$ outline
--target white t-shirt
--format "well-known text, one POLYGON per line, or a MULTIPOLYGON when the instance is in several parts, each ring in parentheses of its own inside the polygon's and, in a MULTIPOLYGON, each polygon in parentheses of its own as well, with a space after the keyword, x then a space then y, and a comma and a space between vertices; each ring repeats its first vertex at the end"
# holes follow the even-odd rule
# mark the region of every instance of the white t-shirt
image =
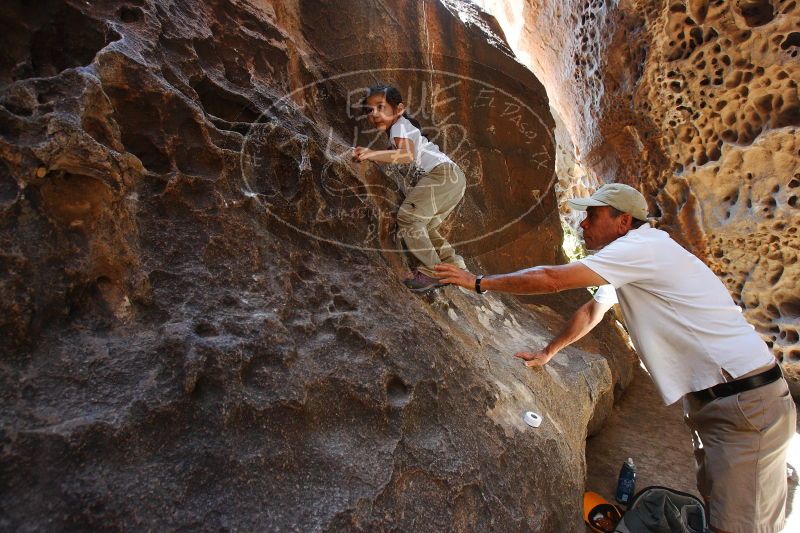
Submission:
POLYGON ((722 368, 735 378, 769 364, 774 359, 765 343, 746 320, 721 281, 705 264, 670 238, 666 232, 644 225, 617 239, 595 254, 579 261, 608 281, 615 288, 632 341, 666 404, 672 404, 688 392, 704 389, 725 381, 722 368))
POLYGON ((599 286, 593 297, 598 303, 605 304, 609 304, 613 305, 618 303, 618 299, 616 293, 613 286, 609 284, 599 286))
POLYGON ((394 139, 399 138, 409 139, 413 144, 413 152, 415 163, 426 172, 428 172, 438 165, 444 163, 452 163, 449 157, 440 151, 439 146, 431 142, 405 117, 402 116, 391 126, 389 134, 391 148, 397 148, 394 139))

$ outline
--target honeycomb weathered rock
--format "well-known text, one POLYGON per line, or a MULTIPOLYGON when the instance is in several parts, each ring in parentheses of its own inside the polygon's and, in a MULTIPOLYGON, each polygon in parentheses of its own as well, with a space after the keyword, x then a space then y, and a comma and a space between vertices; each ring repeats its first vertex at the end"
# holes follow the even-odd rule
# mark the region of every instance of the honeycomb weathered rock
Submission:
MULTIPOLYGON (((800 92, 800 3, 793 0, 625 0, 613 4, 591 0, 552 2, 528 0, 519 16, 527 22, 512 44, 545 84, 573 142, 580 174, 639 186, 648 199, 651 215, 658 218, 662 227, 715 270, 789 374, 794 395, 800 396, 800 322, 797 260, 799 215, 797 186, 800 173, 800 92)), ((506 9, 494 7, 504 28, 515 26, 506 9)), ((570 192, 581 194, 583 185, 570 192)))

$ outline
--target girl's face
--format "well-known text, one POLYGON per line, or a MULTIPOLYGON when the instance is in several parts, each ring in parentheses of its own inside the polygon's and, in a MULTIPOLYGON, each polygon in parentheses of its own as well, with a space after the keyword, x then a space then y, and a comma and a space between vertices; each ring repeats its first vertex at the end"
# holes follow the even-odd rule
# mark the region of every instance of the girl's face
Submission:
POLYGON ((377 129, 381 131, 387 131, 398 117, 402 115, 404 110, 404 104, 400 103, 396 107, 392 107, 386 100, 384 94, 374 94, 367 99, 366 104, 369 122, 377 129))

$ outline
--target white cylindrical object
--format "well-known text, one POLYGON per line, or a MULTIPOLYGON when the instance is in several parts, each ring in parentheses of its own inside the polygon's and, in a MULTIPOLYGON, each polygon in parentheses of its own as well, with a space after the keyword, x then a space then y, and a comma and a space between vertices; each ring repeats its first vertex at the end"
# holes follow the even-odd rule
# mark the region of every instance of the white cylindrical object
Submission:
POLYGON ((542 417, 538 414, 531 411, 529 411, 524 413, 523 419, 527 425, 536 428, 540 426, 542 421, 542 417))

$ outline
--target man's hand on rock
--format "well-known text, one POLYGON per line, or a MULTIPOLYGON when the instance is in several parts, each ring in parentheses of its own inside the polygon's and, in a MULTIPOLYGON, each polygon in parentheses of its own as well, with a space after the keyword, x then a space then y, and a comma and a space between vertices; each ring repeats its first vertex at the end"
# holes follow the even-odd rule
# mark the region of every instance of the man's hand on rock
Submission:
POLYGON ((436 276, 444 283, 455 285, 466 288, 475 291, 475 284, 476 276, 467 271, 461 269, 453 265, 445 263, 439 263, 434 266, 436 276))
POLYGON ((557 352, 549 353, 548 347, 536 352, 519 352, 514 355, 516 357, 524 360, 525 367, 537 367, 544 366, 557 352))

